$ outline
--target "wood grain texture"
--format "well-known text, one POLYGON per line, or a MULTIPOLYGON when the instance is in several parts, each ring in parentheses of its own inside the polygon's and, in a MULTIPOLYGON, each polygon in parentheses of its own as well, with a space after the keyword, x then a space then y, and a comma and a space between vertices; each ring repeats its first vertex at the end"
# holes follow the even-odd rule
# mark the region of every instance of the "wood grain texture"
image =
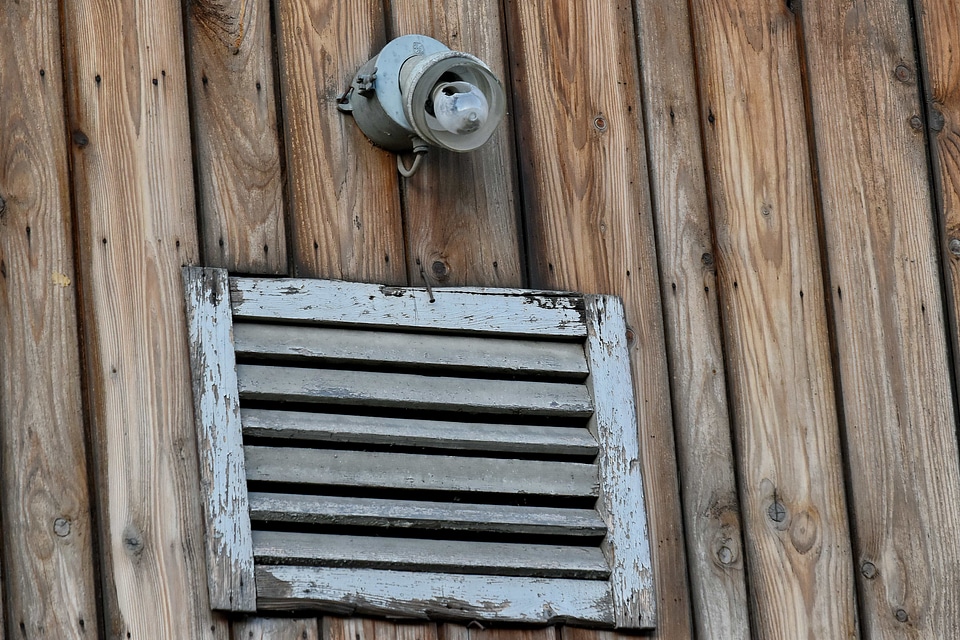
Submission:
POLYGON ((180 267, 198 258, 180 3, 172 0, 140 0, 124 3, 94 0, 63 5, 69 115, 73 163, 73 187, 82 295, 85 359, 98 491, 104 636, 140 638, 224 638, 230 631, 224 620, 212 614, 207 597, 188 355, 180 267))
POLYGON ((193 390, 195 424, 204 515, 209 599, 211 607, 222 610, 256 612, 256 599, 249 511, 243 453, 243 443, 235 360, 232 342, 232 321, 227 270, 214 268, 184 267, 183 277, 193 390))
MULTIPOLYGON (((901 1, 837 3, 815 0, 804 3, 803 18, 812 114, 819 167, 826 246, 830 274, 852 500, 863 632, 870 638, 928 638, 954 635, 960 614, 960 593, 956 588, 960 560, 960 474, 947 328, 940 278, 939 250, 917 79, 918 70, 909 6, 901 1)), ((942 25, 956 33, 957 23, 942 25)))
POLYGON ((536 335, 555 337, 581 337, 585 336, 582 296, 566 293, 495 289, 434 289, 429 292, 424 289, 393 287, 374 284, 295 279, 256 279, 234 278, 231 284, 235 319, 270 319, 296 322, 333 324, 353 324, 372 327, 428 329, 464 332, 499 333, 509 336, 536 335))
POLYGON ((713 209, 732 407, 735 420, 753 627, 757 637, 856 638, 857 632, 852 555, 847 520, 814 199, 810 169, 795 17, 783 3, 760 0, 749 2, 695 0, 691 6, 695 21, 703 123, 713 209))
POLYGON ((251 446, 245 449, 247 479, 254 482, 302 483, 319 485, 371 488, 564 496, 598 496, 596 466, 578 463, 411 454, 251 446))
POLYGON ((505 375, 526 375, 547 374, 552 378, 584 379, 587 373, 582 345, 575 343, 436 335, 400 332, 370 331, 328 327, 309 327, 246 323, 239 323, 234 328, 234 342, 237 353, 242 356, 272 357, 303 362, 318 361, 341 364, 364 364, 368 366, 415 367, 417 371, 432 370, 457 371, 505 375))
POLYGON ((347 619, 328 616, 323 619, 322 632, 322 640, 438 640, 437 629, 436 625, 432 623, 397 623, 379 620, 363 619, 347 619))
MULTIPOLYGON (((522 286, 523 268, 521 263, 517 186, 512 114, 508 113, 489 141, 478 150, 461 154, 433 148, 425 158, 422 167, 414 177, 402 181, 409 281, 413 284, 421 282, 420 269, 433 285, 522 286)), ((424 34, 439 40, 451 48, 477 55, 508 87, 501 3, 497 0, 394 0, 390 5, 390 26, 393 37, 414 33, 424 34)))
POLYGON ((320 640, 319 620, 312 618, 275 618, 250 617, 232 623, 232 640, 320 640))
MULTIPOLYGON (((0 486, 2 521, 2 569, 6 600, 0 599, 0 609, 6 609, 11 636, 73 638, 98 635, 93 547, 81 389, 70 204, 67 149, 65 141, 59 9, 57 2, 3 3, 0 12, 0 104, 0 486)), ((3 614, 0 614, 0 637, 4 636, 3 614)))
POLYGON ((727 402, 715 262, 703 160, 695 68, 688 2, 684 0, 634 0, 640 54, 651 190, 664 311, 666 340, 692 602, 697 638, 750 638, 740 509, 736 486, 730 415, 727 402))
POLYGON ((646 172, 637 54, 634 43, 633 12, 630 4, 595 0, 572 3, 535 3, 510 0, 507 20, 516 109, 519 115, 518 140, 532 285, 622 295, 633 337, 630 348, 641 438, 641 462, 647 499, 658 611, 658 637, 676 639, 690 637, 692 630, 682 525, 655 250, 646 172))
POLYGON ((450 531, 480 531, 498 533, 602 537, 608 529, 595 510, 542 507, 377 499, 373 498, 281 494, 255 492, 250 494, 251 519, 260 522, 278 522, 369 527, 381 527, 387 529, 420 529, 450 531))
POLYGON ((531 624, 547 624, 560 621, 574 621, 611 626, 613 621, 608 582, 603 581, 458 574, 444 574, 317 567, 263 565, 257 568, 258 603, 261 610, 319 607, 341 615, 378 615, 398 618, 472 621, 476 619, 531 624))
POLYGON ((270 0, 195 0, 185 4, 194 149, 197 161, 198 197, 204 264, 243 273, 281 274, 287 271, 283 192, 273 62, 273 44, 270 26, 270 0))
POLYGON ((249 437, 293 439, 297 440, 418 447, 467 451, 506 452, 540 454, 595 456, 598 452, 597 440, 583 427, 572 427, 424 420, 341 414, 332 414, 262 409, 243 409, 241 413, 245 435, 249 437))
POLYGON ((355 536, 273 531, 254 531, 254 552, 259 564, 286 564, 379 569, 394 571, 433 572, 453 574, 470 574, 591 579, 604 580, 610 575, 610 569, 599 547, 521 543, 517 544, 472 541, 405 538, 392 538, 384 536, 355 536))
POLYGON ((486 414, 534 415, 574 418, 588 417, 594 408, 585 386, 578 384, 529 381, 474 379, 363 371, 316 369, 254 365, 238 365, 237 370, 241 397, 246 400, 295 402, 374 407, 388 407, 404 410, 436 410, 486 414))
MULTIPOLYGON (((927 117, 933 150, 933 171, 939 207, 940 240, 944 258, 948 317, 950 323, 948 334, 952 342, 954 377, 960 384, 960 289, 960 63, 956 51, 960 37, 960 5, 949 0, 914 0, 913 5, 921 42, 918 48, 923 64, 922 70, 926 97, 927 117)), ((960 386, 954 392, 960 399, 960 386)))
POLYGON ((277 14, 278 42, 291 217, 290 224, 292 259, 296 275, 396 284, 407 282, 395 156, 372 146, 350 117, 338 113, 335 102, 361 66, 385 44, 385 25, 381 0, 362 0, 347 3, 336 0, 319 0, 307 3, 293 0, 274 0, 277 14))

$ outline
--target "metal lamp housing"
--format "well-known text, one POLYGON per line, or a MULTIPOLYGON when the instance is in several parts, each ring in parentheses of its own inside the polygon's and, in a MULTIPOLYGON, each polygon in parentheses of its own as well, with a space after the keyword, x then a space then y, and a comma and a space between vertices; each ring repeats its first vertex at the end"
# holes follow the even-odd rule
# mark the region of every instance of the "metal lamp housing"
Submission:
POLYGON ((352 83, 348 101, 343 110, 352 112, 357 124, 368 138, 380 147, 399 152, 415 149, 424 143, 457 152, 471 151, 479 147, 489 139, 506 112, 506 100, 502 85, 486 64, 471 54, 451 50, 438 40, 421 35, 406 35, 387 43, 379 54, 361 67, 352 83), (433 108, 434 95, 442 97, 439 92, 445 92, 455 102, 462 94, 472 107, 461 121, 466 124, 454 132, 446 128, 437 118, 433 108), (475 86, 473 95, 454 93, 475 86))

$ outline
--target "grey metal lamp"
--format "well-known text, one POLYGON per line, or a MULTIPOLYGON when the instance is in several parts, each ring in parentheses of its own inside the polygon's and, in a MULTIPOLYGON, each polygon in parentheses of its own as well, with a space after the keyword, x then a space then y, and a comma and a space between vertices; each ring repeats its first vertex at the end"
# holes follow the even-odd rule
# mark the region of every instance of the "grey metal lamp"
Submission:
POLYGON ((500 82, 485 63, 471 54, 451 50, 438 40, 422 35, 406 35, 392 41, 359 69, 350 87, 338 100, 338 108, 345 113, 351 113, 364 134, 378 146, 397 152, 412 151, 417 155, 413 166, 407 169, 398 154, 398 171, 407 178, 419 168, 423 155, 431 145, 457 152, 472 151, 486 142, 502 119, 506 109, 506 98, 500 82))

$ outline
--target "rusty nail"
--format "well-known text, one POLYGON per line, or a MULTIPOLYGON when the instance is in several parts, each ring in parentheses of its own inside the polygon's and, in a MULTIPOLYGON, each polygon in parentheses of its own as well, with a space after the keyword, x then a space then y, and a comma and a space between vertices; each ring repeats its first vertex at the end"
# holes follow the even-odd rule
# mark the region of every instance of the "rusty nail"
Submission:
POLYGON ((908 618, 907 612, 902 608, 895 611, 895 616, 898 621, 902 623, 907 622, 908 618))
POLYGON ((54 522, 54 530, 55 534, 59 537, 65 537, 69 535, 71 527, 68 519, 62 517, 58 517, 54 522))
POLYGON ((910 69, 902 64, 897 66, 895 70, 895 74, 896 78, 902 82, 906 82, 910 80, 912 76, 910 69))
POLYGON ((865 578, 869 579, 873 579, 876 575, 877 572, 876 567, 873 563, 869 562, 864 562, 861 567, 861 573, 865 578))
POLYGON ((922 119, 917 115, 913 115, 909 121, 910 125, 913 129, 918 131, 922 129, 923 125, 922 119))
POLYGON ((948 246, 951 253, 956 257, 960 257, 960 238, 954 238, 950 239, 948 246))

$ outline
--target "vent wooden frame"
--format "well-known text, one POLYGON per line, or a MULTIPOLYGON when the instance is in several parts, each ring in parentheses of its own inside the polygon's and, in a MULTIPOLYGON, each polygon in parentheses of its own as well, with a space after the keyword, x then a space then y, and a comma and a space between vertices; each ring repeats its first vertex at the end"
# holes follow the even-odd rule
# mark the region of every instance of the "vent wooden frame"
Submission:
POLYGON ((231 278, 220 268, 183 268, 207 538, 208 587, 213 608, 233 611, 308 610, 408 618, 534 623, 564 622, 627 629, 650 628, 656 624, 650 553, 638 460, 639 447, 622 306, 617 297, 498 289, 412 289, 322 280, 231 278))

